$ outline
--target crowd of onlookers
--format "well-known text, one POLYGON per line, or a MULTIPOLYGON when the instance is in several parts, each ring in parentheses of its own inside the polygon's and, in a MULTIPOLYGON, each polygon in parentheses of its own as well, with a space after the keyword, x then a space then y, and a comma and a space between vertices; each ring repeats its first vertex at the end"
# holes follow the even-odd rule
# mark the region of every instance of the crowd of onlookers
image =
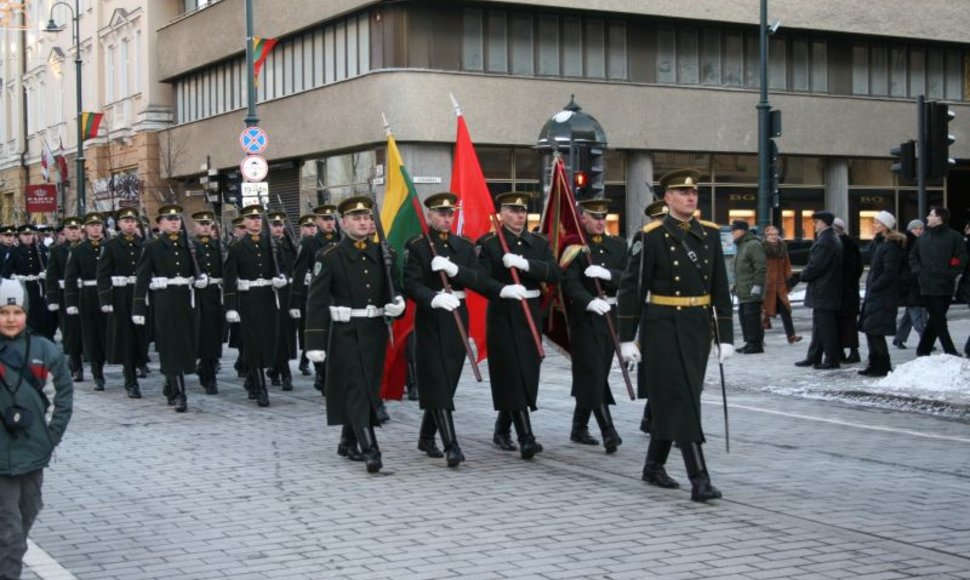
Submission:
MULTIPOLYGON (((961 234, 949 227, 950 214, 946 207, 933 206, 924 222, 916 218, 908 223, 904 231, 897 230, 895 216, 884 210, 875 215, 872 226, 873 239, 865 250, 870 263, 861 297, 859 284, 864 273, 863 252, 858 242, 847 234, 844 221, 826 210, 813 213, 815 237, 805 267, 795 273, 781 230, 771 224, 765 228, 763 239, 756 236, 746 221, 733 221, 730 227, 736 246, 733 286, 744 343, 737 351, 744 354, 764 353, 764 331, 772 327, 772 319, 780 315, 789 345, 801 341, 792 323, 790 292, 798 283, 806 283, 804 305, 812 310, 812 332, 807 356, 795 366, 837 370, 843 364, 861 362, 859 334, 864 333, 868 349, 867 366, 858 373, 865 376, 884 376, 892 370, 886 336, 898 350, 905 348, 912 329, 919 335, 916 356, 926 356, 935 351, 937 339, 944 354, 960 356, 947 327, 947 312, 953 302, 970 304, 970 271, 968 257, 970 250, 970 223, 961 234)), ((970 336, 962 351, 970 359, 970 336)))

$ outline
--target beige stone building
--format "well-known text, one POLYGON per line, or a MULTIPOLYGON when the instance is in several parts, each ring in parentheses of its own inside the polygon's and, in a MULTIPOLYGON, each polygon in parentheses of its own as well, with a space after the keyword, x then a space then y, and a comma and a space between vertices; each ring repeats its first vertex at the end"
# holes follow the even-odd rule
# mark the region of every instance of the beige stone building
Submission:
MULTIPOLYGON (((380 187, 384 153, 383 113, 387 117, 422 195, 449 186, 456 122, 449 95, 456 97, 469 124, 491 192, 542 189, 543 162, 535 147, 541 128, 572 98, 600 123, 608 139, 604 191, 613 201, 615 229, 635 230, 657 176, 675 167, 694 166, 705 175, 700 198, 703 216, 721 222, 755 218, 758 168, 756 107, 759 97, 759 2, 755 0, 548 0, 494 1, 254 0, 255 35, 279 39, 258 82, 257 114, 269 137, 270 187, 293 214, 321 202, 380 187)), ((782 22, 770 39, 769 84, 771 105, 783 113, 781 194, 778 215, 788 237, 811 237, 806 217, 824 206, 845 217, 853 234, 867 239, 872 216, 886 208, 905 222, 917 214, 915 187, 891 173, 889 149, 916 135, 916 96, 948 103, 958 116, 950 125, 957 140, 950 153, 958 162, 947 178, 929 184, 929 202, 950 204, 960 225, 970 201, 970 11, 950 0, 926 0, 917 6, 901 0, 855 2, 770 0, 770 19, 782 22)), ((170 175, 178 195, 199 191, 200 168, 208 159, 219 172, 224 193, 234 194, 242 153, 237 140, 246 116, 245 0, 159 0, 136 2, 84 0, 82 58, 100 80, 86 99, 85 110, 105 110, 110 131, 87 147, 109 149, 112 155, 92 152, 94 180, 122 171, 136 171, 146 184, 142 197, 151 199, 170 175), (109 53, 119 59, 125 37, 144 52, 129 50, 128 84, 133 85, 137 58, 142 86, 121 88, 117 65, 109 83, 109 53)), ((39 77, 55 45, 63 51, 62 115, 55 124, 49 108, 42 125, 73 150, 72 52, 68 33, 51 38, 29 33, 26 47, 41 56, 23 82, 39 77)), ((32 180, 39 155, 35 131, 27 130, 26 172, 16 158, 22 131, 6 112, 18 110, 16 86, 4 57, 2 169, 32 180)), ((0 193, 16 198, 16 187, 0 186, 0 193)))

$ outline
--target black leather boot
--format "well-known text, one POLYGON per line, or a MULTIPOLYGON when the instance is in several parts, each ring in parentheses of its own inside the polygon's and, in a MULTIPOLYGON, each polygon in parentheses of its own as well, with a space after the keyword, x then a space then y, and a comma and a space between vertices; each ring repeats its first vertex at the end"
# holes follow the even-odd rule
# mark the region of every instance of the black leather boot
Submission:
POLYGON ((700 443, 694 442, 679 442, 685 465, 692 485, 691 500, 697 502, 705 502, 712 499, 721 499, 722 493, 712 485, 707 469, 700 443))
POLYGON ((105 381, 103 373, 103 367, 104 363, 102 362, 100 363, 92 363, 92 373, 94 380, 95 385, 94 390, 97 391, 105 391, 105 381))
POLYGON ((680 487, 679 483, 671 478, 665 470, 664 466, 672 446, 672 442, 651 437, 643 470, 642 476, 642 480, 662 488, 673 489, 680 487))
POLYGON ((126 364, 123 366, 124 386, 129 398, 138 399, 142 398, 136 374, 135 365, 133 364, 126 364))
POLYGON ((459 446, 456 435, 453 422, 452 411, 450 410, 441 409, 435 411, 433 415, 445 449, 444 454, 448 467, 457 467, 465 458, 459 446))
POLYGON ((649 435, 651 430, 652 424, 652 417, 650 405, 649 400, 645 404, 643 416, 640 423, 640 431, 649 435))
POLYGON ((375 414, 377 419, 380 424, 383 424, 390 421, 390 417, 387 411, 383 400, 378 402, 378 403, 375 409, 375 414))
POLYGON ((150 370, 147 364, 143 364, 137 367, 137 378, 146 378, 150 371, 150 370))
POLYGON ((175 411, 181 413, 187 411, 187 397, 184 379, 184 375, 180 374, 175 377, 178 392, 175 398, 175 411))
POLYGON ((531 459, 543 449, 536 441, 533 433, 528 409, 514 411, 511 413, 512 421, 515 427, 520 448, 520 454, 523 459, 531 459))
POLYGON ((69 363, 73 382, 83 382, 84 380, 83 364, 81 356, 70 356, 69 363))
POLYGON ((292 377, 288 376, 283 376, 285 377, 281 377, 282 387, 282 391, 293 391, 292 377))
POLYGON ((588 423, 592 411, 589 409, 581 408, 577 406, 574 410, 572 421, 572 426, 570 436, 570 441, 586 445, 598 445, 599 441, 592 437, 588 429, 588 423))
POLYGON ((266 383, 266 378, 261 369, 257 369, 257 379, 258 381, 255 386, 256 390, 256 399, 258 407, 268 407, 270 403, 268 396, 268 391, 266 383))
POLYGON ((282 387, 282 391, 293 391, 292 376, 288 361, 282 361, 279 368, 280 379, 282 387))
POLYGON ((306 357, 306 352, 304 351, 301 355, 299 364, 298 369, 302 376, 310 376, 311 372, 309 369, 309 361, 306 357))
POLYGON ((354 425, 354 429, 361 452, 363 456, 368 473, 378 473, 383 466, 381 455, 377 442, 373 426, 362 426, 354 425))
POLYGON ((518 449, 512 441, 511 436, 511 427, 512 421, 510 412, 506 411, 499 411, 495 423, 493 433, 493 444, 505 451, 514 451, 518 449))
POLYGON ((362 461, 365 459, 358 449, 357 439, 352 425, 346 424, 342 426, 342 428, 340 440, 337 447, 337 452, 338 456, 345 457, 352 461, 362 461))
POLYGON ((593 412, 602 434, 605 450, 607 454, 615 453, 622 442, 622 440, 615 428, 608 405, 604 403, 599 407, 593 409, 593 412))
POLYGON ((247 393, 248 400, 255 400, 257 391, 258 380, 256 376, 256 371, 249 371, 245 376, 244 387, 247 393))
POLYGON ((274 368, 266 368, 266 375, 270 380, 272 386, 281 386, 280 373, 274 368))
POLYGON ((166 399, 167 406, 174 406, 175 402, 177 381, 172 375, 165 375, 164 378, 163 394, 166 399))
POLYGON ((315 371, 314 388, 320 392, 322 396, 325 396, 325 363, 313 363, 315 371))
POLYGON ((435 437, 437 426, 431 410, 425 409, 423 413, 421 426, 419 432, 418 450, 426 453, 430 458, 439 458, 444 457, 444 453, 436 446, 435 437))

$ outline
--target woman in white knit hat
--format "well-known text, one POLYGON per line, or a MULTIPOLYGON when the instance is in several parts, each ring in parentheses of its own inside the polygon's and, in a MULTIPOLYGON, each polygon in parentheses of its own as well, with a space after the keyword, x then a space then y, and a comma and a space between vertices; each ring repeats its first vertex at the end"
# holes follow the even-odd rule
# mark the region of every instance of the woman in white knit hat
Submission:
POLYGON ((899 274, 902 260, 906 259, 906 237, 893 229, 896 221, 893 215, 886 211, 882 211, 874 218, 873 229, 875 236, 871 248, 871 263, 866 282, 866 289, 859 318, 859 330, 865 333, 869 351, 868 367, 858 372, 860 375, 874 377, 886 376, 891 370, 891 366, 886 337, 896 335, 896 316, 899 300, 899 274))

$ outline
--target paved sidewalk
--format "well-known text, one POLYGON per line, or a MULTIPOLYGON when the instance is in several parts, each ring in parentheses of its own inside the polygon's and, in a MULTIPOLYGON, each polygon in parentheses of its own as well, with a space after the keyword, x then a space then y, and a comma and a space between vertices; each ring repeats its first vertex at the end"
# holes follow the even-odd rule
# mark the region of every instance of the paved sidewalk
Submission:
MULTIPOLYGON (((824 400, 782 396, 762 389, 766 376, 791 368, 791 381, 803 376, 779 358, 796 360, 808 345, 784 346, 769 332, 769 357, 736 357, 725 365, 731 387, 731 453, 726 455, 720 394, 711 382, 703 400, 709 466, 726 499, 706 505, 689 502, 689 486, 677 450, 670 455, 669 472, 687 488, 670 491, 648 486, 639 479, 648 438, 637 430, 643 403, 627 401, 617 372, 613 390, 619 401, 614 414, 624 442, 616 455, 568 442, 571 410, 568 363, 549 347, 533 427, 546 450, 532 462, 491 446, 492 412, 488 383, 476 384, 467 368, 457 399, 456 428, 468 461, 456 470, 421 454, 415 447, 420 414, 416 401, 389 402, 392 421, 378 432, 386 469, 376 476, 334 454, 340 428, 324 426, 323 402, 308 378, 297 377, 293 393, 271 389, 272 407, 261 409, 246 399, 240 380, 230 376, 234 352, 226 357, 218 396, 205 396, 191 376, 188 414, 176 414, 163 402, 158 371, 142 382, 144 400, 125 399, 118 369, 109 367, 107 392, 94 393, 91 382, 77 384, 75 417, 45 480, 45 505, 31 540, 79 579, 230 578, 466 579, 821 578, 970 578, 970 426, 967 421, 824 400)), ((806 318, 800 313, 798 330, 807 336, 806 318)), ((716 366, 710 366, 708 380, 716 380, 716 366)))

